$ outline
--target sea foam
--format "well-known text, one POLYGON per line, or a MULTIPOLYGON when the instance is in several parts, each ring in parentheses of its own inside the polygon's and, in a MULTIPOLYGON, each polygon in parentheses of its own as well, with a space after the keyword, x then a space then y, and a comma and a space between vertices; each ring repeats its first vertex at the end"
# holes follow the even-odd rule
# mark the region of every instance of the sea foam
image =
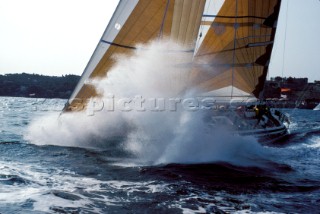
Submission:
POLYGON ((142 45, 130 56, 119 55, 114 57, 117 62, 103 79, 95 79, 91 82, 102 96, 94 101, 95 105, 99 102, 105 108, 88 108, 89 111, 59 114, 55 113, 36 119, 29 127, 25 137, 29 142, 40 145, 49 144, 63 146, 92 147, 103 147, 118 136, 122 137, 120 148, 135 155, 137 161, 150 164, 175 163, 198 163, 220 161, 225 161, 243 165, 257 165, 257 159, 266 157, 267 150, 256 142, 255 138, 234 136, 222 128, 216 129, 210 128, 204 119, 209 111, 201 108, 193 108, 194 103, 188 103, 190 99, 198 96, 199 90, 195 87, 191 88, 188 78, 191 74, 192 67, 188 62, 192 59, 192 55, 184 50, 184 48, 169 42, 154 42, 147 45, 142 45), (181 100, 189 100, 185 104, 181 100))

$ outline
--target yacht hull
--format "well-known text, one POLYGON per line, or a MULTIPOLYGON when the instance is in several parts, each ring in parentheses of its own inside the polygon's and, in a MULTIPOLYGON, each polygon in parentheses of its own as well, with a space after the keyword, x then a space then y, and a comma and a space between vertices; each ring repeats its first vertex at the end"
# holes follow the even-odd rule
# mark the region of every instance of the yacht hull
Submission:
POLYGON ((267 144, 276 142, 282 139, 287 136, 289 132, 288 131, 287 127, 284 125, 280 125, 282 126, 271 128, 259 129, 247 131, 238 131, 237 134, 241 136, 251 136, 256 137, 261 144, 267 144))

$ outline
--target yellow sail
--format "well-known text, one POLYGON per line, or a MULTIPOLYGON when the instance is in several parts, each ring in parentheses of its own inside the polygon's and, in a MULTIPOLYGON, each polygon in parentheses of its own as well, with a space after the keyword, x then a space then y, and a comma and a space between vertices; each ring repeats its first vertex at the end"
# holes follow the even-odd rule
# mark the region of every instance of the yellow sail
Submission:
POLYGON ((266 77, 272 49, 280 6, 280 0, 225 0, 218 14, 211 14, 208 10, 208 14, 204 14, 204 17, 211 17, 214 21, 203 21, 202 26, 210 26, 204 37, 195 57, 191 83, 206 92, 220 89, 232 86, 232 90, 229 90, 230 94, 223 94, 226 96, 234 96, 234 91, 239 90, 258 97, 263 87, 266 77))
MULTIPOLYGON (((136 48, 136 44, 144 44, 156 39, 168 39, 183 46, 186 50, 194 50, 205 3, 205 0, 121 0, 111 20, 85 70, 79 83, 68 102, 64 111, 82 110, 87 100, 92 97, 98 96, 94 88, 88 82, 94 78, 105 77, 107 73, 111 69, 115 62, 113 56, 123 54, 130 56, 136 48)), ((193 55, 193 51, 189 53, 191 62, 193 55)))

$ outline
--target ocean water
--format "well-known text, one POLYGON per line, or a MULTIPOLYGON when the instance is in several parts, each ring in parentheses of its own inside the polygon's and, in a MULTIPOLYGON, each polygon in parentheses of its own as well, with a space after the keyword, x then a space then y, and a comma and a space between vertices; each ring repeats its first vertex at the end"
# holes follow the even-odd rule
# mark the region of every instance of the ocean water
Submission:
MULTIPOLYGON (((98 124, 96 133, 94 123, 79 122, 75 123, 68 119, 61 119, 60 112, 67 100, 1 97, 0 102, 0 213, 214 213, 319 213, 320 195, 320 111, 285 109, 291 116, 290 134, 288 138, 269 146, 263 146, 257 143, 255 139, 235 137, 228 139, 219 132, 202 137, 197 128, 192 126, 184 131, 185 126, 181 126, 178 132, 173 133, 166 129, 159 130, 163 123, 151 123, 143 130, 127 131, 131 128, 122 123, 111 128, 105 124, 98 124), (114 135, 105 135, 104 132, 112 132, 114 135), (119 130, 124 131, 121 136, 119 130), (155 139, 151 138, 154 133, 155 139), (93 129, 88 133, 84 132, 93 129)), ((99 117, 87 116, 87 120, 100 121, 99 117)), ((112 123, 117 123, 112 119, 112 123)))

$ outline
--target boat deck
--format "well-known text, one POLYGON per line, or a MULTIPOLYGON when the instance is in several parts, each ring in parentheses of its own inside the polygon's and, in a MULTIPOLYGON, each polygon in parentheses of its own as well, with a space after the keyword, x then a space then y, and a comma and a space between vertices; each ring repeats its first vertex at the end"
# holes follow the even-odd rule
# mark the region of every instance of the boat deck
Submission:
POLYGON ((270 141, 278 138, 287 134, 287 127, 284 122, 285 116, 281 113, 275 110, 270 110, 268 109, 259 114, 252 108, 241 108, 233 109, 221 108, 221 109, 213 111, 208 118, 206 118, 212 128, 220 128, 222 127, 234 133, 244 136, 254 136, 261 139, 270 141))

